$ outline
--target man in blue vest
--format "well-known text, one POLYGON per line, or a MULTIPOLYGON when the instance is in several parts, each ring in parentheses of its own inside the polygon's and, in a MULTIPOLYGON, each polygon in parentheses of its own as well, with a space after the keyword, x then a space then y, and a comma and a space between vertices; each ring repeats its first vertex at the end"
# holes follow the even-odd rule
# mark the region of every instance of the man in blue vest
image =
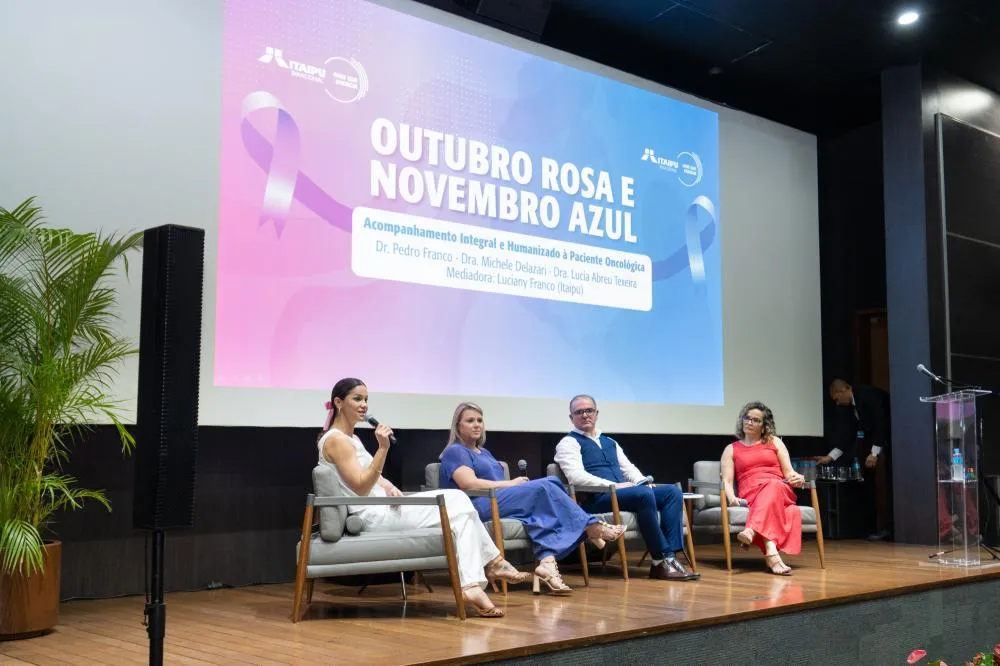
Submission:
MULTIPOLYGON (((700 575, 686 569, 675 557, 676 552, 683 549, 683 497, 680 489, 673 485, 658 485, 644 483, 647 479, 628 459, 616 441, 601 433, 596 427, 598 412, 594 398, 588 395, 577 395, 570 402, 570 418, 575 428, 557 444, 554 458, 571 485, 606 485, 614 481, 620 510, 631 511, 636 515, 640 532, 653 559, 649 576, 654 579, 687 581, 697 579, 700 575)), ((591 496, 581 507, 589 513, 611 512, 610 493, 599 493, 591 496)))

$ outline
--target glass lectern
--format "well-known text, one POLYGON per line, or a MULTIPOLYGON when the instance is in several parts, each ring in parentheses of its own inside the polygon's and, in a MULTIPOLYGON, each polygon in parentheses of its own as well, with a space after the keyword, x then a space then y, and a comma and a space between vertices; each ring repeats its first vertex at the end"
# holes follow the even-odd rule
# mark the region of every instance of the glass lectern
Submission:
POLYGON ((937 525, 939 553, 936 559, 941 565, 966 567, 980 565, 979 476, 979 436, 975 402, 978 397, 988 395, 990 391, 978 389, 964 389, 945 394, 919 398, 922 402, 933 403, 935 408, 937 495, 937 525))

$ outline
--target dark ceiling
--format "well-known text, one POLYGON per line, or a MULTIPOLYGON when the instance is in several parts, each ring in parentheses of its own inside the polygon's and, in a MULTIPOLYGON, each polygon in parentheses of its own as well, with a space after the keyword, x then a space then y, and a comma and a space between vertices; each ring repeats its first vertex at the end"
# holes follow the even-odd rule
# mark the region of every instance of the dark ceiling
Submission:
POLYGON ((537 40, 552 47, 721 103, 819 134, 833 134, 879 119, 879 72, 887 67, 921 61, 943 67, 961 77, 1000 91, 1000 0, 939 0, 910 3, 884 0, 553 0, 547 17, 537 9, 546 5, 545 0, 419 0, 424 3, 537 40), (524 13, 525 6, 540 21, 526 31, 485 17, 499 13, 524 13), (920 22, 903 28, 894 21, 899 11, 912 8, 922 12, 920 22))

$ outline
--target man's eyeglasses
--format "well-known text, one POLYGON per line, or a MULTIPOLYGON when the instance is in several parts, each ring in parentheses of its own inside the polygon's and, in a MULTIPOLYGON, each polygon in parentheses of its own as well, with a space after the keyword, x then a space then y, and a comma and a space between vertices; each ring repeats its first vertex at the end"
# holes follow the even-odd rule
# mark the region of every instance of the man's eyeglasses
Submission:
POLYGON ((577 416, 584 416, 584 415, 588 416, 593 415, 597 413, 597 409, 593 408, 582 408, 576 410, 572 412, 572 415, 577 416))
POLYGON ((754 425, 759 425, 763 424, 763 420, 760 418, 749 416, 745 416, 741 419, 744 423, 748 423, 754 425))

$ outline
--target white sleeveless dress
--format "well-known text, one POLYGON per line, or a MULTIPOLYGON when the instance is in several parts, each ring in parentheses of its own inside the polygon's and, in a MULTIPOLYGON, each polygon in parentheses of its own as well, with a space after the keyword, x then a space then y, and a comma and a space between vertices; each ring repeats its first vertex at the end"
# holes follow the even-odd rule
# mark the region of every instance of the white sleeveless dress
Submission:
MULTIPOLYGON (((444 495, 449 520, 455 543, 461 587, 476 585, 484 588, 487 583, 484 566, 500 555, 469 497, 461 490, 445 489, 414 494, 418 496, 444 495)), ((440 513, 438 506, 378 506, 348 505, 348 513, 361 517, 364 531, 398 531, 408 529, 441 527, 440 513)), ((331 435, 339 430, 332 428, 318 440, 318 463, 331 469, 336 476, 345 495, 358 497, 344 481, 336 465, 326 458, 323 451, 324 444, 331 435)), ((367 470, 374 461, 357 436, 353 434, 352 439, 357 461, 362 469, 367 470)), ((387 493, 377 482, 369 493, 368 497, 386 497, 387 493)))
MULTIPOLYGON (((348 513, 362 518, 364 531, 371 531, 384 520, 392 509, 388 506, 378 506, 348 505, 348 513)), ((318 463, 330 469, 336 477, 345 495, 350 496, 357 496, 344 481, 335 465, 327 460, 323 452, 324 442, 334 433, 344 433, 332 427, 320 439, 318 443, 318 463)), ((365 448, 357 435, 352 435, 351 439, 355 449, 355 455, 359 465, 362 469, 367 470, 373 462, 373 457, 365 448)), ((369 497, 387 497, 387 493, 380 484, 376 483, 368 494, 369 497)))

